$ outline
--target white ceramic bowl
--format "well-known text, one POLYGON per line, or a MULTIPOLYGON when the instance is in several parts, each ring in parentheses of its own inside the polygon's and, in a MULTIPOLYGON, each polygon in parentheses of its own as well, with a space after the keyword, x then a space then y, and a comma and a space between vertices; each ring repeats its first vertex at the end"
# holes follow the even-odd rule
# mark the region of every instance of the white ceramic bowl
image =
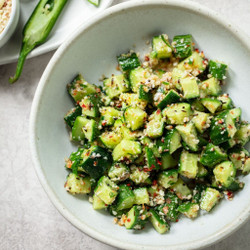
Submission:
POLYGON ((0 35, 0 48, 5 45, 10 38, 14 32, 17 26, 19 18, 20 10, 20 5, 19 0, 12 0, 12 9, 11 11, 9 20, 4 30, 3 31, 0 35))
POLYGON ((36 171, 43 186, 53 203, 63 216, 79 229, 96 239, 111 245, 122 248, 139 249, 159 249, 168 247, 170 249, 191 249, 203 247, 222 239, 238 228, 249 217, 250 209, 250 176, 244 177, 245 188, 235 196, 233 201, 224 200, 210 213, 200 217, 193 221, 184 217, 177 223, 171 226, 171 230, 168 234, 160 235, 148 225, 145 230, 137 232, 131 231, 113 224, 113 218, 103 211, 94 211, 85 197, 81 198, 72 196, 65 191, 63 186, 67 172, 64 168, 64 157, 69 155, 77 147, 69 142, 69 136, 63 121, 64 114, 73 106, 72 102, 66 90, 66 84, 71 81, 76 73, 81 72, 89 82, 98 83, 101 75, 115 73, 117 55, 131 48, 142 53, 142 52, 149 49, 145 42, 155 34, 165 32, 171 37, 178 34, 192 33, 198 47, 203 50, 208 58, 219 59, 229 64, 229 76, 226 89, 233 99, 236 105, 242 107, 244 119, 250 120, 249 109, 249 80, 250 48, 248 44, 248 38, 213 12, 192 2, 176 0, 167 1, 154 0, 150 1, 131 1, 113 7, 96 16, 73 34, 57 51, 48 65, 40 81, 33 103, 30 120, 30 144, 36 171))

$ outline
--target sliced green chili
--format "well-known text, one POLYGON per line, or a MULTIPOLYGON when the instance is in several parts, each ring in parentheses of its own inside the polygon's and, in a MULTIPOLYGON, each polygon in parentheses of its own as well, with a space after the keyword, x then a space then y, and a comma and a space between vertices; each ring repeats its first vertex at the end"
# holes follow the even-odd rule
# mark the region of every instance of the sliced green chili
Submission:
POLYGON ((27 56, 35 47, 44 43, 53 27, 63 8, 68 0, 40 0, 29 19, 26 24, 23 30, 23 39, 16 70, 15 76, 9 78, 9 82, 12 83, 16 82, 19 78, 21 74, 24 62, 27 56))

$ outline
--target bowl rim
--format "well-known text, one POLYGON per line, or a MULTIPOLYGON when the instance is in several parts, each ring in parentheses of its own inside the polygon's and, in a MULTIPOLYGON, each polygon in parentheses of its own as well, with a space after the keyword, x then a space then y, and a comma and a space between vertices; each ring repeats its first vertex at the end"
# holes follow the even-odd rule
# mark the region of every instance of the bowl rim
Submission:
MULTIPOLYGON (((63 216, 77 228, 91 237, 104 243, 110 245, 124 249, 161 249, 167 246, 146 246, 139 244, 134 244, 122 242, 112 237, 107 238, 103 235, 92 228, 89 228, 84 222, 80 222, 70 211, 66 209, 50 186, 46 178, 40 162, 37 147, 37 140, 36 133, 38 112, 44 87, 45 87, 50 75, 61 56, 74 41, 78 39, 78 37, 92 26, 97 24, 103 19, 113 14, 116 14, 125 10, 131 9, 142 6, 160 6, 160 5, 177 7, 191 11, 199 15, 205 16, 228 30, 236 39, 240 41, 247 50, 250 51, 250 44, 248 44, 249 36, 232 24, 226 19, 214 11, 195 2, 187 0, 143 0, 139 1, 130 1, 118 4, 107 9, 91 18, 81 27, 76 30, 57 50, 49 62, 39 82, 33 101, 31 109, 29 127, 29 136, 30 148, 34 167, 39 180, 52 203, 63 216)), ((219 231, 204 239, 197 240, 190 243, 173 245, 168 247, 168 249, 193 249, 202 248, 213 244, 227 237, 245 223, 250 216, 250 201, 249 206, 245 208, 237 218, 219 231)))
MULTIPOLYGON (((17 14, 19 18, 19 0, 11 0, 12 4, 12 6, 9 19, 6 26, 2 32, 1 34, 0 32, 0 43, 8 34, 9 29, 10 29, 14 22, 17 14)), ((16 23, 17 25, 17 22, 16 23)))

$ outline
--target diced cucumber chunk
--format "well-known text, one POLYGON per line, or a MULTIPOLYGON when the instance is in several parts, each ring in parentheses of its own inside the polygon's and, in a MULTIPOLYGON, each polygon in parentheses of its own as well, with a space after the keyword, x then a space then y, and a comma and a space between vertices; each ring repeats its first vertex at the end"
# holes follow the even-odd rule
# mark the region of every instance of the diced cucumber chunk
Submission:
POLYGON ((145 204, 149 204, 149 195, 147 190, 148 189, 144 187, 142 188, 138 188, 133 190, 135 197, 134 204, 140 205, 145 204))
POLYGON ((135 140, 137 139, 139 135, 138 131, 131 131, 121 119, 119 119, 115 121, 114 127, 114 131, 122 136, 123 139, 131 140, 135 140))
POLYGON ((210 131, 210 137, 213 143, 213 144, 218 145, 229 140, 230 139, 234 136, 237 130, 235 126, 235 124, 231 114, 230 115, 230 110, 228 110, 221 112, 221 113, 213 118, 211 122, 210 131))
POLYGON ((193 194, 192 203, 195 203, 200 204, 202 195, 204 194, 207 187, 206 185, 198 183, 199 184, 196 184, 194 189, 193 190, 193 194))
POLYGON ((250 124, 246 124, 242 123, 239 128, 235 134, 234 138, 236 141, 236 143, 238 143, 242 145, 243 146, 247 143, 249 142, 250 138, 250 124))
POLYGON ((188 123, 183 125, 180 125, 176 126, 177 131, 179 132, 184 143, 185 148, 189 149, 193 151, 197 151, 199 147, 198 148, 199 142, 199 141, 195 127, 195 125, 191 122, 188 123))
POLYGON ((71 128, 73 127, 75 121, 78 116, 81 116, 82 112, 82 110, 80 106, 77 106, 68 111, 66 115, 65 114, 64 119, 67 125, 71 128))
POLYGON ((213 114, 221 107, 221 102, 219 100, 210 98, 203 98, 202 97, 201 102, 208 111, 213 114))
POLYGON ((215 176, 216 182, 226 188, 229 188, 230 186, 233 182, 235 178, 236 173, 236 169, 232 162, 230 161, 225 161, 217 165, 216 166, 213 171, 213 172, 215 176))
POLYGON ((180 160, 179 171, 179 172, 181 175, 190 179, 192 179, 196 178, 198 171, 198 154, 189 153, 188 151, 183 150, 181 154, 180 160))
POLYGON ((111 78, 105 79, 103 83, 104 85, 104 89, 107 95, 112 99, 118 96, 122 93, 129 91, 129 83, 128 81, 123 74, 119 75, 112 75, 111 78))
POLYGON ((245 161, 248 157, 249 156, 249 152, 245 149, 241 147, 236 147, 232 148, 232 149, 228 151, 230 160, 231 160, 236 168, 237 169, 242 169, 242 167, 245 161))
POLYGON ((185 215, 187 217, 191 219, 193 219, 197 217, 198 215, 199 209, 199 205, 194 203, 189 202, 181 204, 178 208, 178 211, 185 215))
POLYGON ((158 146, 160 151, 163 152, 168 152, 171 154, 177 150, 177 149, 181 147, 181 137, 179 133, 176 129, 172 129, 168 131, 167 131, 166 135, 157 141, 157 146, 158 146))
POLYGON ((165 108, 162 112, 163 116, 166 117, 167 117, 167 123, 170 124, 183 124, 189 120, 192 113, 191 107, 190 104, 186 103, 177 103, 165 108))
POLYGON ((226 76, 227 65, 221 62, 210 60, 209 63, 209 72, 211 75, 219 80, 223 80, 227 77, 226 76))
POLYGON ((186 77, 182 79, 181 78, 180 82, 182 89, 183 93, 183 97, 186 99, 190 99, 195 98, 199 96, 199 88, 197 82, 197 80, 193 77, 186 77))
POLYGON ((96 187, 94 191, 95 195, 97 195, 105 204, 109 205, 113 203, 118 193, 118 191, 119 187, 107 177, 106 176, 102 176, 99 180, 96 187))
POLYGON ((121 163, 114 163, 111 167, 108 172, 108 175, 111 180, 115 182, 120 182, 126 180, 130 175, 129 168, 125 165, 121 163))
POLYGON ((99 115, 99 111, 100 103, 99 96, 98 98, 97 94, 93 94, 84 97, 79 104, 82 108, 82 114, 85 116, 94 117, 98 117, 99 115))
POLYGON ((113 131, 107 131, 105 132, 100 135, 100 139, 104 145, 108 148, 112 149, 116 147, 116 145, 120 143, 122 139, 122 136, 119 134, 113 131))
POLYGON ((209 117, 210 118, 209 114, 208 114, 204 112, 195 111, 194 114, 194 118, 193 116, 192 120, 195 126, 199 133, 203 133, 210 125, 210 121, 209 117))
POLYGON ((85 172, 87 172, 92 178, 97 179, 101 177, 108 169, 111 166, 112 162, 112 158, 109 152, 105 149, 99 146, 93 146, 88 149, 84 150, 82 157, 83 157, 83 161, 81 166, 85 172))
POLYGON ((122 70, 125 71, 131 70, 140 66, 140 61, 137 55, 133 52, 134 53, 121 54, 121 55, 117 57, 119 64, 122 70))
POLYGON ((174 159, 170 153, 166 152, 167 153, 163 153, 161 159, 161 164, 162 162, 161 169, 163 170, 175 167, 176 165, 177 167, 178 162, 174 159))
POLYGON ((186 77, 187 73, 186 75, 186 72, 181 69, 175 68, 174 68, 172 72, 172 81, 174 85, 177 88, 175 89, 181 90, 180 80, 186 77))
POLYGON ((135 200, 135 196, 133 191, 125 184, 119 186, 119 192, 117 197, 117 201, 116 208, 118 211, 121 210, 131 208, 133 205, 135 200))
POLYGON ((167 192, 166 197, 165 195, 166 200, 166 204, 165 202, 164 204, 159 206, 157 209, 158 210, 160 214, 164 214, 164 217, 169 221, 175 222, 178 221, 179 214, 178 207, 180 203, 180 199, 173 193, 171 192, 167 192))
POLYGON ((208 187, 205 192, 201 199, 200 208, 203 210, 207 210, 205 211, 210 212, 212 208, 216 205, 221 197, 221 195, 219 191, 213 188, 208 187))
POLYGON ((225 95, 222 95, 217 98, 222 104, 220 109, 222 110, 231 109, 234 107, 232 100, 227 94, 223 94, 225 95))
POLYGON ((197 111, 204 112, 206 110, 204 106, 202 104, 200 100, 201 99, 195 99, 191 101, 191 105, 192 109, 197 111))
POLYGON ((101 122, 102 126, 110 126, 114 124, 115 120, 119 118, 120 116, 120 111, 119 111, 116 109, 112 107, 102 107, 100 111, 101 113, 101 122))
POLYGON ((249 174, 250 170, 250 158, 248 157, 247 157, 242 167, 242 170, 243 174, 249 174))
POLYGON ((141 84, 139 87, 138 93, 140 101, 141 100, 143 100, 150 103, 152 102, 153 98, 152 92, 150 91, 149 87, 148 87, 145 85, 141 84))
POLYGON ((113 156, 114 161, 119 161, 127 158, 128 160, 134 159, 140 155, 142 151, 140 142, 123 139, 114 149, 112 154, 113 156))
POLYGON ((143 228, 147 218, 146 214, 145 216, 146 211, 140 206, 134 205, 129 211, 127 215, 127 218, 125 222, 125 227, 128 229, 134 229, 139 230, 143 228), (141 212, 142 210, 142 214, 141 212))
POLYGON ((221 162, 226 160, 227 158, 227 154, 220 149, 219 147, 214 145, 215 144, 210 143, 208 144, 207 144, 201 155, 200 161, 203 165, 208 167, 212 167, 221 162))
POLYGON ((156 158, 152 149, 147 146, 145 148, 145 155, 147 166, 148 167, 147 170, 148 171, 158 170, 160 167, 161 162, 156 158))
POLYGON ((169 58, 172 54, 172 49, 168 41, 168 39, 167 35, 163 34, 164 35, 156 36, 154 37, 152 43, 153 50, 155 54, 158 59, 162 59, 169 58))
POLYGON ((151 217, 150 215, 150 220, 153 226, 158 233, 163 234, 167 232, 170 228, 167 222, 161 217, 159 215, 155 210, 151 209, 150 208, 151 217))
POLYGON ((146 136, 148 136, 152 138, 156 138, 161 136, 163 134, 164 126, 164 121, 160 110, 156 110, 149 118, 149 122, 146 125, 146 136))
POLYGON ((94 85, 90 84, 83 78, 81 74, 78 74, 73 80, 72 82, 67 85, 67 88, 69 93, 75 101, 76 102, 77 102, 84 98, 84 96, 91 94, 96 93, 97 87, 94 85))
POLYGON ((199 75, 199 74, 205 70, 206 66, 206 65, 204 62, 204 55, 195 51, 194 51, 191 56, 188 57, 184 60, 178 64, 177 68, 183 71, 191 71, 191 73, 195 76, 199 75))
POLYGON ((178 198, 182 200, 185 199, 191 199, 192 197, 191 191, 188 187, 183 181, 180 177, 177 182, 169 188, 171 189, 175 192, 178 198))
POLYGON ((72 140, 79 141, 84 140, 85 138, 85 134, 83 130, 83 128, 86 124, 86 118, 79 116, 77 117, 76 118, 74 124, 72 128, 72 140))
POLYGON ((84 152, 84 148, 79 147, 77 151, 76 152, 72 152, 69 158, 64 162, 66 163, 65 166, 66 168, 71 169, 73 173, 78 174, 78 171, 83 171, 82 166, 81 168, 82 160, 82 153, 84 152))
POLYGON ((145 183, 149 177, 151 175, 147 172, 149 171, 143 171, 143 168, 139 167, 134 166, 136 165, 132 165, 131 170, 130 179, 136 184, 145 183))
MULTIPOLYGON (((180 96, 176 91, 171 89, 172 90, 169 90, 164 96, 164 94, 160 96, 159 97, 155 102, 155 105, 162 110, 163 109, 168 105, 174 103, 176 103, 180 101, 180 96)), ((156 94, 157 96, 157 93, 156 94)))
POLYGON ((146 81, 150 76, 150 74, 149 69, 145 69, 141 67, 138 67, 138 68, 131 70, 129 75, 129 79, 131 86, 132 91, 136 93, 137 91, 138 93, 139 87, 140 85, 145 83, 146 81))
POLYGON ((198 169, 197 176, 198 178, 202 178, 208 175, 208 171, 204 166, 199 163, 198 164, 198 169))
MULTIPOLYGON (((97 122, 93 119, 88 119, 84 117, 83 118, 83 122, 84 126, 82 128, 83 133, 84 131, 85 138, 87 138, 89 142, 91 142, 95 140, 95 139, 99 134, 98 126, 97 122)), ((73 131, 72 132, 73 134, 73 131)))
POLYGON ((144 124, 147 117, 147 113, 138 107, 130 107, 125 110, 124 115, 125 120, 128 127, 129 128, 134 131, 142 127, 144 124))
POLYGON ((202 82, 199 87, 200 87, 201 93, 201 97, 212 96, 218 96, 221 92, 220 82, 215 78, 213 77, 202 82))
POLYGON ((86 194, 91 192, 91 186, 90 177, 81 177, 73 173, 70 173, 67 178, 67 180, 65 184, 65 188, 69 193, 74 194, 86 194))
POLYGON ((174 54, 176 58, 185 58, 191 55, 193 50, 193 44, 192 35, 188 34, 186 35, 179 35, 174 37, 173 40, 172 45, 174 49, 174 54))
POLYGON ((98 210, 106 208, 108 206, 102 201, 104 200, 101 200, 95 193, 93 196, 93 209, 98 210))
POLYGON ((139 98, 139 95, 136 93, 124 93, 120 95, 119 99, 125 104, 126 104, 126 106, 138 107, 144 110, 146 107, 148 102, 139 98))
POLYGON ((178 170, 174 169, 172 169, 170 170, 162 171, 158 176, 158 183, 162 186, 167 189, 168 188, 173 185, 173 184, 177 182, 178 178, 178 170))

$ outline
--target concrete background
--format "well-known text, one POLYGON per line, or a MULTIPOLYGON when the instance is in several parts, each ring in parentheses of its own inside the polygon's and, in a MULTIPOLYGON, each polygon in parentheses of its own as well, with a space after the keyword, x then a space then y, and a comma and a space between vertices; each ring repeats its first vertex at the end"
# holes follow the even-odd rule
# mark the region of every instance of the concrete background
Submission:
MULTIPOLYGON (((28 128, 29 116, 32 100, 39 80, 48 62, 54 53, 51 52, 44 55, 31 59, 26 62, 22 76, 18 83, 14 85, 8 85, 8 77, 14 73, 16 64, 12 64, 0 66, 0 169, 1 173, 0 190, 0 249, 25 249, 29 250, 34 249, 43 250, 52 249, 97 249, 110 250, 115 248, 105 245, 84 234, 75 228, 61 216, 51 203, 41 186, 33 169, 33 165, 30 154, 28 139, 28 128)), ((194 0, 220 13, 242 29, 250 36, 250 0, 194 0)), ((219 250, 229 249, 232 250, 245 250, 249 249, 250 243, 249 232, 250 234, 250 224, 247 223, 232 235, 220 242, 205 249, 210 250, 214 249, 219 250)), ((124 1, 114 1, 115 4, 124 1)))

